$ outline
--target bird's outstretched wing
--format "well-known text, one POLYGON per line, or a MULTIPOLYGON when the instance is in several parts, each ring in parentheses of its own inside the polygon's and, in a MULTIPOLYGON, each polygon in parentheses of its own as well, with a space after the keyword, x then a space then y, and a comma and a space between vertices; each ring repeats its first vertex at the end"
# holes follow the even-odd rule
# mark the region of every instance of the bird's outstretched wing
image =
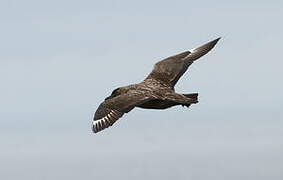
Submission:
POLYGON ((153 70, 148 76, 146 79, 156 79, 163 82, 168 84, 173 87, 174 87, 177 82, 181 76, 185 73, 189 66, 197 59, 209 52, 216 44, 219 40, 221 38, 218 38, 214 40, 197 48, 178 54, 167 58, 156 63, 153 70))
POLYGON ((123 116, 123 114, 128 112, 132 110, 135 107, 150 100, 154 99, 155 98, 148 95, 143 92, 135 91, 129 91, 128 93, 117 96, 110 99, 107 99, 103 102, 100 105, 96 111, 93 120, 92 129, 94 133, 96 133, 108 127, 113 125, 119 118, 123 116))

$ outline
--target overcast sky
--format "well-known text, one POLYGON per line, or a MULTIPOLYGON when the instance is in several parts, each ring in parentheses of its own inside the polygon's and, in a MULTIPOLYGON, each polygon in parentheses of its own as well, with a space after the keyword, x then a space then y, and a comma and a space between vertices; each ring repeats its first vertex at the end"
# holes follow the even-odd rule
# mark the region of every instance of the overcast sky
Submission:
POLYGON ((138 1, 101 1, 91 0, 71 1, 1 0, 0 5, 0 140, 0 179, 10 180, 89 179, 142 180, 170 179, 187 180, 266 180, 278 180, 283 178, 283 93, 282 74, 283 6, 282 1, 197 1, 152 1, 148 0, 138 1), (91 133, 91 122, 93 114, 100 103, 114 88, 140 82, 151 70, 154 63, 161 59, 201 45, 220 36, 223 38, 211 52, 192 65, 176 86, 176 91, 182 93, 199 92, 199 103, 188 108, 176 107, 163 111, 136 109, 127 114, 112 127, 97 134, 91 133))

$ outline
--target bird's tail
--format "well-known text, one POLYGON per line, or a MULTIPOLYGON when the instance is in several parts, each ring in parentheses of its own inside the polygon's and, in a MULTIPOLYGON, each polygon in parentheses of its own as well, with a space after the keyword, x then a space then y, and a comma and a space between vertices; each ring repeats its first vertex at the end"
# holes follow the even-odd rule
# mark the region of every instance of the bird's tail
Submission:
POLYGON ((198 93, 193 93, 189 94, 183 94, 183 95, 196 101, 198 101, 198 93))
MULTIPOLYGON (((192 93, 190 94, 182 94, 185 96, 188 98, 189 98, 193 100, 197 103, 198 101, 198 93, 192 93)), ((187 103, 183 104, 181 103, 180 105, 184 106, 182 107, 187 106, 185 107, 190 107, 192 103, 186 104, 187 103)))

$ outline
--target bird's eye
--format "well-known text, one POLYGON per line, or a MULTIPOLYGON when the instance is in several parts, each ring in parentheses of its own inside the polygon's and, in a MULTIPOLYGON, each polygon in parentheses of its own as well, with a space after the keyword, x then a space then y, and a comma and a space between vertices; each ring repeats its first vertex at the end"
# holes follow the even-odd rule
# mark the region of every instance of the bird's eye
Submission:
POLYGON ((111 93, 111 97, 112 95, 113 97, 118 95, 119 88, 118 88, 112 91, 114 92, 111 93))
POLYGON ((114 90, 113 90, 111 94, 111 95, 104 99, 106 100, 110 99, 119 95, 118 90, 119 92, 119 88, 118 88, 114 90))

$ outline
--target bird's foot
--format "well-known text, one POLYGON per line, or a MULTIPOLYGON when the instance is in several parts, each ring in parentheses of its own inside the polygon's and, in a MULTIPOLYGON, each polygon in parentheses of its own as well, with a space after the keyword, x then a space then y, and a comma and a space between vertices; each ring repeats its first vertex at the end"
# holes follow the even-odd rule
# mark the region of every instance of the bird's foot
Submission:
POLYGON ((191 104, 182 104, 182 107, 187 107, 188 109, 191 104))

